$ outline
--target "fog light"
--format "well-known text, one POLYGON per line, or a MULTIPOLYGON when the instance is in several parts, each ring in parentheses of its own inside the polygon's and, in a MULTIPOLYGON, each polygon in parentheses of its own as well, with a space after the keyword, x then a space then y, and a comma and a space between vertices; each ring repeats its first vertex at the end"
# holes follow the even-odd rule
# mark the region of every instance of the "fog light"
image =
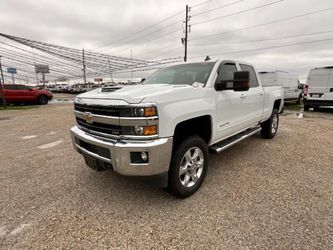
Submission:
POLYGON ((148 152, 130 152, 131 163, 139 164, 148 163, 149 159, 149 157, 148 152))
POLYGON ((145 163, 148 159, 148 156, 146 152, 141 152, 141 158, 145 163))
POLYGON ((135 126, 135 133, 138 135, 143 135, 144 131, 144 128, 140 126, 135 126))

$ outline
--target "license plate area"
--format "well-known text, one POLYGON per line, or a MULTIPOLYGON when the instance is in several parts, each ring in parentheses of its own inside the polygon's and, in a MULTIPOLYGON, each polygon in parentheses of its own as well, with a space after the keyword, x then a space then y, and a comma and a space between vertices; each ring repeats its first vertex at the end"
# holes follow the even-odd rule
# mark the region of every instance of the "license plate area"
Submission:
POLYGON ((92 169, 96 171, 103 171, 113 169, 111 164, 98 160, 90 156, 83 153, 84 158, 87 166, 92 169))
POLYGON ((110 151, 109 149, 92 144, 91 144, 79 139, 80 138, 75 138, 75 140, 76 144, 85 149, 88 151, 103 157, 107 159, 111 160, 111 156, 110 151))

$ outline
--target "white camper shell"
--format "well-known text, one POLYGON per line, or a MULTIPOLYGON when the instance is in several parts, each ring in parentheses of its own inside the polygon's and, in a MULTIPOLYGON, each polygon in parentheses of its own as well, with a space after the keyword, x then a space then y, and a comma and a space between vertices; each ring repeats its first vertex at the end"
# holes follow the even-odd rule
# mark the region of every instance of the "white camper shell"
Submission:
POLYGON ((284 101, 287 102, 295 102, 299 104, 302 96, 301 92, 299 88, 300 83, 297 75, 295 74, 290 73, 281 71, 274 71, 270 72, 259 72, 259 76, 263 86, 282 86, 284 91, 284 101))
POLYGON ((307 84, 305 88, 304 109, 307 110, 310 108, 318 108, 322 106, 329 106, 333 107, 333 66, 326 66, 328 67, 315 68, 311 70, 307 79, 307 84))

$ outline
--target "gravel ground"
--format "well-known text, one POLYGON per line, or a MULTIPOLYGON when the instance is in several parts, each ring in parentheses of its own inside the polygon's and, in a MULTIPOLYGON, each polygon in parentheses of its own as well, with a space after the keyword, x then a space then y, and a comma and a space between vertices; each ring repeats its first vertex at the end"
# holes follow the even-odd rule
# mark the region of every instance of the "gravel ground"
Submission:
POLYGON ((184 200, 177 199, 162 190, 151 186, 139 180, 118 175, 113 172, 95 172, 86 167, 82 157, 73 150, 68 130, 74 123, 71 104, 55 104, 27 110, 0 111, 0 249, 47 249, 51 248, 78 249, 116 248, 121 249, 155 248, 246 249, 252 248, 275 249, 333 249, 333 153, 333 114, 328 112, 322 113, 307 112, 302 119, 298 119, 298 114, 291 111, 281 116, 279 133, 274 140, 265 140, 256 135, 219 155, 212 155, 209 172, 202 188, 193 196, 184 200))

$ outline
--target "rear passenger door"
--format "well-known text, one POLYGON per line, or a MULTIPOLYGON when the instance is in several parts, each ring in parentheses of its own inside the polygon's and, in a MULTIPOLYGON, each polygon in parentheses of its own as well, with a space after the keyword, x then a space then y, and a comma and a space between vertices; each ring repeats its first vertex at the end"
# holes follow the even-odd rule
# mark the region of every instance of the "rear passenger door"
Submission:
POLYGON ((263 115, 264 101, 264 92, 262 86, 259 85, 259 83, 257 75, 253 67, 249 65, 243 64, 239 64, 241 71, 249 71, 250 75, 250 86, 249 90, 243 93, 242 103, 242 107, 244 110, 243 115, 244 113, 244 124, 246 127, 256 125, 261 120, 263 115))

